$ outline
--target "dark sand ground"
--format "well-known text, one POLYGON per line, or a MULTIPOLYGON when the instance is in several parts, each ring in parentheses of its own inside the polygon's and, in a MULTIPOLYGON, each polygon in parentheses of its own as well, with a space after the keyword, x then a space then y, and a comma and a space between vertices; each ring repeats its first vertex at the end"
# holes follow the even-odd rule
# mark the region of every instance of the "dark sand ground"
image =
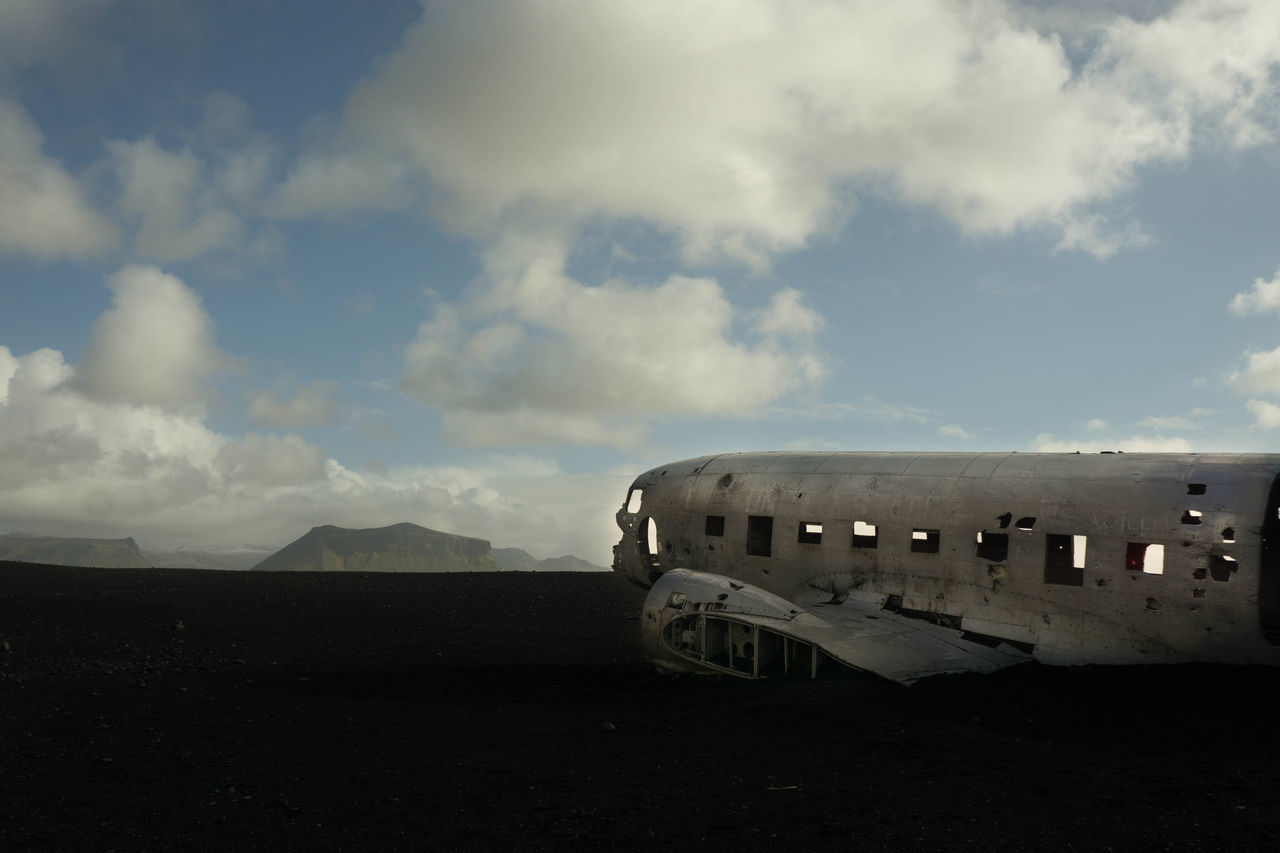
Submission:
POLYGON ((565 849, 606 846, 623 849, 1071 849, 1280 850, 1280 671, 1197 666, 1112 669, 1017 668, 994 676, 943 678, 907 690, 869 677, 782 684, 657 676, 640 660, 637 619, 643 594, 609 574, 413 575, 225 573, 178 570, 95 570, 0 564, 0 692, 0 850, 565 849))

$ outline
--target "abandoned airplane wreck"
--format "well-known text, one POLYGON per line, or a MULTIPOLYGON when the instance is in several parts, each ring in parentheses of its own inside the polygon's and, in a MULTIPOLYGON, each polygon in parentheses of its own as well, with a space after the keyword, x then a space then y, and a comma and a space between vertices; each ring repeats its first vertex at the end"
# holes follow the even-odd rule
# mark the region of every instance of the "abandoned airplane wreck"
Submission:
POLYGON ((833 667, 850 667, 906 684, 942 672, 986 672, 1030 660, 1051 664, 1135 664, 1191 661, 1280 665, 1280 455, 1206 454, 830 453, 736 453, 695 458, 655 468, 636 477, 616 518, 623 536, 614 549, 614 570, 649 589, 642 620, 646 654, 661 669, 756 678, 814 675, 833 667))

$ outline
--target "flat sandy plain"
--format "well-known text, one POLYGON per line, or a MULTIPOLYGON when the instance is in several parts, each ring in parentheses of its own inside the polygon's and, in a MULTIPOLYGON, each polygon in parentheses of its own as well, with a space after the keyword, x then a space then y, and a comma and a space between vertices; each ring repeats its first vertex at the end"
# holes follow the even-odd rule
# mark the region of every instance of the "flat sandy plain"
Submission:
POLYGON ((1029 665, 989 677, 947 677, 906 689, 863 675, 818 682, 758 683, 658 676, 641 659, 637 631, 642 592, 610 574, 377 575, 75 569, 0 563, 0 708, 0 850, 531 849, 628 849, 1245 850, 1280 849, 1280 671, 1206 666, 1054 669, 1029 665))

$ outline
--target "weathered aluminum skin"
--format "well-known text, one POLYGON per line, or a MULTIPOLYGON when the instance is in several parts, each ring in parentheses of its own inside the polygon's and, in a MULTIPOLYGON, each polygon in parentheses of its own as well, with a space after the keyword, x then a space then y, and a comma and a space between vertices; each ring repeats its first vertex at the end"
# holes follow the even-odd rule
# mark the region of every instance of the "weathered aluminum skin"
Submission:
POLYGON ((644 604, 642 634, 647 655, 660 669, 715 672, 753 678, 799 676, 812 678, 820 667, 833 661, 907 684, 938 674, 960 672, 987 672, 1030 660, 1028 653, 1004 644, 989 645, 966 639, 961 631, 882 609, 879 605, 850 598, 803 608, 761 589, 712 573, 673 569, 659 576, 644 604))
MULTIPOLYGON (((616 519, 623 534, 615 550, 614 569, 646 587, 672 568, 714 573, 771 593, 802 608, 847 600, 915 615, 927 614, 963 632, 1011 642, 1050 664, 1201 661, 1280 664, 1280 648, 1267 640, 1280 628, 1280 527, 1276 505, 1280 454, 740 453, 695 458, 655 468, 637 477, 616 519), (1047 582, 1047 536, 1086 537, 1082 564, 1069 584, 1047 582), (773 518, 769 557, 747 554, 748 516, 773 518), (1153 574, 1128 568, 1133 543, 1163 546, 1163 574, 1153 574), (977 534, 1008 536, 1004 559, 978 557, 977 534), (854 521, 876 526, 876 547, 852 547, 854 521), (913 552, 913 530, 937 530, 937 553, 913 552), (820 545, 798 541, 805 522, 822 525, 820 545), (723 536, 707 535, 706 516, 723 516, 723 536), (636 489, 642 492, 639 508, 629 513, 627 504, 636 489), (656 549, 650 554, 648 526, 657 525, 656 549)), ((673 651, 669 664, 699 670, 673 651)))

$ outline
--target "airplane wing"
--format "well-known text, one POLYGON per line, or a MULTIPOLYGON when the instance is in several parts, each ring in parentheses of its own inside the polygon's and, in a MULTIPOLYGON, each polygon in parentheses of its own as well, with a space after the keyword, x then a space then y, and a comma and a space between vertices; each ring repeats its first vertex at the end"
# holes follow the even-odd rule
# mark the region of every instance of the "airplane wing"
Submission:
POLYGON ((804 608, 770 593, 723 576, 676 569, 663 575, 652 589, 645 605, 645 645, 650 657, 663 668, 701 672, 718 671, 745 677, 767 677, 805 672, 812 676, 827 659, 907 685, 938 673, 986 672, 1031 660, 1030 655, 1007 644, 990 645, 966 637, 963 631, 853 600, 804 608))
POLYGON ((804 621, 770 626, 762 617, 753 617, 762 628, 775 630, 812 644, 841 663, 905 684, 938 674, 969 672, 988 673, 1004 667, 1029 661, 1031 656, 1006 644, 993 647, 964 637, 961 631, 885 610, 871 604, 847 600, 843 603, 818 605, 805 610, 823 624, 804 621))

